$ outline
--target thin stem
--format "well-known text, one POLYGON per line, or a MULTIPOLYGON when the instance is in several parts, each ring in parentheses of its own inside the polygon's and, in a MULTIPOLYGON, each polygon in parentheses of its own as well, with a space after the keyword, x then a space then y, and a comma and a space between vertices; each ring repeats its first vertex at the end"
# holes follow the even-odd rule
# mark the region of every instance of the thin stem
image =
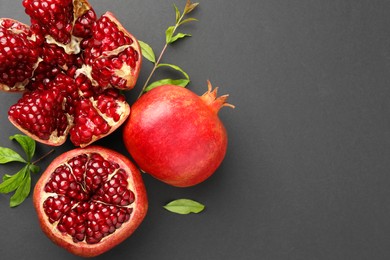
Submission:
POLYGON ((139 99, 144 92, 149 82, 158 66, 161 60, 164 53, 168 46, 168 44, 166 43, 163 48, 155 64, 144 85, 138 97, 139 99))
MULTIPOLYGON (((141 97, 145 90, 155 71, 160 63, 163 56, 169 44, 170 43, 166 43, 163 48, 157 60, 154 65, 152 70, 143 86, 143 87, 139 94, 137 98, 138 99, 141 97)), ((172 35, 174 34, 180 23, 184 17, 185 15, 184 11, 183 13, 175 25, 173 30, 172 35)))
POLYGON ((56 150, 52 149, 47 153, 45 154, 44 155, 33 162, 31 163, 35 165, 37 163, 45 158, 51 154, 56 150))

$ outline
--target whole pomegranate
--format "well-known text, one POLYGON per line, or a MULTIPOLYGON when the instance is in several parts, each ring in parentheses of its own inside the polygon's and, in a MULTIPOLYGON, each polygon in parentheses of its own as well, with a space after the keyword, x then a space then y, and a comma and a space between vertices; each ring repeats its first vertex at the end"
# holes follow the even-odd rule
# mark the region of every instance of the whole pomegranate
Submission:
POLYGON ((218 112, 221 107, 226 106, 234 107, 226 102, 228 95, 217 97, 217 87, 213 91, 210 82, 208 82, 208 91, 203 96, 198 96, 188 89, 172 85, 159 86, 142 95, 132 106, 132 112, 124 127, 123 140, 130 154, 141 169, 158 179, 173 186, 186 187, 195 185, 205 180, 214 173, 221 163, 226 153, 228 139, 225 127, 218 117, 218 112))
POLYGON ((69 135, 74 145, 83 147, 111 133, 125 121, 130 112, 130 108, 120 90, 129 90, 135 86, 142 62, 140 47, 137 40, 122 26, 112 13, 107 12, 98 18, 90 4, 85 0, 23 0, 23 5, 31 20, 31 27, 9 18, 0 18, 0 90, 11 92, 24 92, 22 98, 9 109, 9 120, 23 132, 38 141, 50 145, 58 146, 64 143, 69 135))
POLYGON ((52 162, 41 176, 34 189, 33 200, 42 230, 53 241, 60 246, 77 255, 85 257, 92 257, 103 253, 119 244, 133 233, 143 220, 147 211, 148 204, 146 192, 140 172, 129 159, 114 151, 98 146, 88 146, 90 147, 71 150, 59 156, 52 162))

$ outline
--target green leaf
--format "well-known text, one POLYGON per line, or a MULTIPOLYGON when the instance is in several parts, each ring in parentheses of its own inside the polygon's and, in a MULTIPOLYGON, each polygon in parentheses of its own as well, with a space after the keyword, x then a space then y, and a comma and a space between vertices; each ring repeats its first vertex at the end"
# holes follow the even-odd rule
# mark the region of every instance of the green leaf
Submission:
POLYGON ((3 182, 6 181, 6 180, 11 178, 12 176, 13 175, 5 174, 4 174, 2 178, 3 182))
POLYGON ((179 26, 186 23, 194 21, 198 21, 198 19, 192 18, 188 18, 182 21, 178 24, 179 26))
POLYGON ((16 135, 10 136, 10 140, 16 140, 21 146, 25 152, 27 156, 27 160, 30 161, 34 155, 36 146, 36 141, 31 138, 25 135, 17 134, 16 135))
POLYGON ((25 174, 24 178, 21 184, 17 189, 13 196, 10 199, 10 207, 14 207, 20 205, 28 196, 30 192, 31 186, 31 176, 28 172, 27 174, 25 174))
POLYGON ((175 28, 175 26, 170 26, 166 31, 166 42, 168 45, 171 41, 175 28))
POLYGON ((198 202, 188 199, 179 199, 170 202, 164 206, 164 208, 171 212, 179 214, 199 213, 204 210, 205 206, 202 204, 198 202))
POLYGON ((167 85, 167 84, 171 85, 175 85, 179 86, 186 87, 190 81, 191 80, 185 79, 161 79, 163 80, 159 80, 152 83, 145 88, 145 92, 149 91, 154 88, 163 85, 167 85))
POLYGON ((176 42, 176 41, 185 37, 190 37, 193 35, 181 33, 177 33, 177 34, 171 37, 168 43, 170 44, 176 42))
POLYGON ((13 191, 17 189, 21 184, 24 178, 24 177, 28 171, 28 165, 25 165, 20 171, 8 178, 0 184, 0 193, 8 193, 13 191))
POLYGON ((189 0, 187 0, 184 10, 184 13, 187 14, 194 10, 199 4, 200 3, 193 3, 189 0))
POLYGON ((142 56, 153 63, 157 62, 156 61, 155 55, 153 50, 151 46, 144 42, 140 41, 138 41, 140 45, 142 53, 142 56))
POLYGON ((10 162, 16 161, 18 162, 22 162, 26 163, 25 159, 22 158, 18 153, 11 149, 10 148, 0 147, 0 164, 4 164, 10 162))
POLYGON ((185 78, 189 80, 189 77, 187 73, 182 69, 178 66, 176 65, 164 63, 162 63, 158 65, 157 68, 162 67, 169 67, 182 73, 185 77, 185 78))
POLYGON ((178 23, 180 19, 180 17, 181 15, 179 10, 177 6, 174 4, 175 13, 176 19, 175 18, 176 23, 178 23))

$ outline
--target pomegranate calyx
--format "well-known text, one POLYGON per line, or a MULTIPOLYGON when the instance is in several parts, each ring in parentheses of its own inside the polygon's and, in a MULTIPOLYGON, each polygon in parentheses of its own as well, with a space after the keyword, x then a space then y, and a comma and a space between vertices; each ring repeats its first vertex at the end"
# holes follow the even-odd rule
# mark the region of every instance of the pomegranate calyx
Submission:
POLYGON ((208 79, 207 84, 208 82, 208 91, 203 94, 200 98, 205 102, 205 104, 209 106, 211 110, 213 110, 216 114, 223 107, 225 106, 233 108, 235 108, 235 106, 229 103, 227 103, 227 100, 229 96, 228 94, 223 95, 218 97, 217 95, 218 87, 213 88, 211 83, 208 79))

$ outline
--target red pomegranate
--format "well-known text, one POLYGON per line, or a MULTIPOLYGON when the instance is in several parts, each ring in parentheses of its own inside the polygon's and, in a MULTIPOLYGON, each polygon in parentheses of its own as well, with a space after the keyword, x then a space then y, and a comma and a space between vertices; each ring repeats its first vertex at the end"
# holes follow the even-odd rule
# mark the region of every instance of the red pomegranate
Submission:
POLYGON ((142 222, 146 214, 148 205, 146 191, 140 173, 131 161, 122 155, 109 149, 96 146, 90 146, 86 148, 79 148, 66 152, 55 159, 41 176, 34 189, 33 201, 42 230, 54 242, 74 254, 85 257, 91 257, 104 253, 120 243, 132 234, 142 222))
POLYGON ((210 82, 208 82, 208 91, 200 97, 188 89, 172 85, 159 86, 142 95, 132 106, 132 112, 124 127, 123 138, 126 147, 133 158, 142 170, 162 181, 174 186, 183 187, 193 186, 205 180, 213 174, 222 162, 226 152, 228 139, 225 127, 218 117, 218 112, 221 107, 226 106, 234 107, 226 102, 228 95, 217 97, 217 87, 213 91, 210 82))
POLYGON ((24 92, 23 97, 9 109, 9 120, 24 133, 45 144, 58 146, 65 142, 68 135, 75 146, 84 147, 116 130, 128 117, 130 108, 120 90, 129 90, 135 86, 142 62, 140 46, 134 36, 127 32, 113 14, 108 12, 98 18, 87 0, 65 0, 61 1, 43 0, 23 0, 23 5, 31 20, 31 27, 12 19, 0 18, 0 90, 11 92, 24 92))

